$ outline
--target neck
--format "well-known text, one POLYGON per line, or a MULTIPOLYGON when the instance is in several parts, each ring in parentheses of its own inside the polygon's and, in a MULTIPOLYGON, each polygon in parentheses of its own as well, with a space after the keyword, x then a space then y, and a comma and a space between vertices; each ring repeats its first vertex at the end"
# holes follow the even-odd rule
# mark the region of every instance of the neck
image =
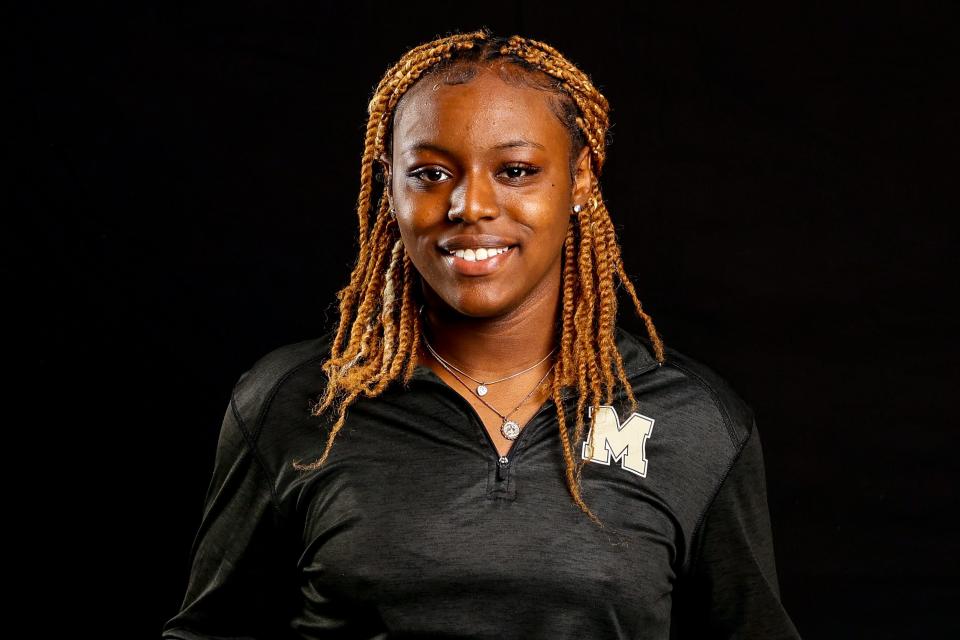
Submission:
MULTIPOLYGON (((479 379, 492 379, 516 372, 541 361, 557 347, 557 335, 554 329, 560 317, 560 291, 552 300, 541 300, 536 304, 522 305, 500 316, 480 318, 463 315, 440 301, 431 302, 431 296, 427 295, 428 303, 422 308, 421 319, 423 331, 430 345, 443 359, 479 379)), ((555 352, 535 369, 542 373, 551 365, 557 356, 555 352)), ((428 364, 433 358, 424 345, 421 362, 428 364)))

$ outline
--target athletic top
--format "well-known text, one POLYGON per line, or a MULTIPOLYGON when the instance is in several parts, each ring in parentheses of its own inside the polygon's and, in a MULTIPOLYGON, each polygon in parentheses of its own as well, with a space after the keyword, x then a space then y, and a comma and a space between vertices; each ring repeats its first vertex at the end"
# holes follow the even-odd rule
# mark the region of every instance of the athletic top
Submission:
MULTIPOLYGON (((768 509, 762 448, 752 409, 710 368, 668 347, 662 367, 655 360, 649 340, 616 327, 616 338, 639 409, 630 414, 623 392, 591 414, 573 455, 592 460, 582 471, 583 500, 606 526, 601 530, 574 504, 565 484, 565 469, 553 401, 549 399, 523 428, 507 456, 501 458, 474 407, 429 368, 419 364, 407 388, 395 380, 378 398, 359 398, 351 407, 322 470, 299 472, 290 463, 318 460, 337 414, 311 417, 310 404, 321 396, 326 378, 320 366, 334 333, 277 348, 259 359, 236 383, 224 417, 203 516, 191 550, 191 573, 180 611, 163 626, 163 639, 504 638, 546 639, 800 638, 780 598, 768 509), (592 451, 587 427, 597 431, 592 451)), ((566 388, 563 400, 571 435, 577 390, 566 388)))

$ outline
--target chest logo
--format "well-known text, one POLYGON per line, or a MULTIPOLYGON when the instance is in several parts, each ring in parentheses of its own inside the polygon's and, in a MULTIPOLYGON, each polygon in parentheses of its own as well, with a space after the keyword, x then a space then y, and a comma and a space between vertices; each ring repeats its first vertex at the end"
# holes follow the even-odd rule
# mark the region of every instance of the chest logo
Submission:
POLYGON ((622 424, 614 408, 606 405, 600 405, 594 414, 592 407, 588 407, 588 417, 592 418, 591 427, 582 446, 581 458, 610 466, 612 460, 619 461, 623 469, 642 477, 646 477, 648 464, 645 449, 646 441, 650 436, 654 423, 654 419, 634 412, 622 424))

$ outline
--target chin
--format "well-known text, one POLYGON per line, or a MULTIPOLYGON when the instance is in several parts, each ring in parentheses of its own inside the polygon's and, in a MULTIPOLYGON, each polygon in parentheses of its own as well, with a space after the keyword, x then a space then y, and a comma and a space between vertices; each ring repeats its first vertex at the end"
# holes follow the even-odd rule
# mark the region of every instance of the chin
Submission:
MULTIPOLYGON (((448 296, 441 296, 440 307, 443 313, 448 313, 473 318, 488 318, 497 317, 507 314, 517 306, 512 296, 506 294, 493 296, 487 295, 478 295, 477 290, 466 290, 468 291, 453 292, 448 296)), ((436 308, 432 298, 428 298, 428 306, 436 308)))

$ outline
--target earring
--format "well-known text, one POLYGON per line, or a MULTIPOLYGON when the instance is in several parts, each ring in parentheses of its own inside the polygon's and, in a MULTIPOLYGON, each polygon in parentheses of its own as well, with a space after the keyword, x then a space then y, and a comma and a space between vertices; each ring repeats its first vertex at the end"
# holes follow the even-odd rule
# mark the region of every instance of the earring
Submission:
POLYGON ((396 212, 394 208, 392 206, 389 210, 389 215, 394 218, 396 217, 396 212))
POLYGON ((575 204, 572 208, 573 213, 578 214, 582 211, 583 206, 579 204, 575 204))

